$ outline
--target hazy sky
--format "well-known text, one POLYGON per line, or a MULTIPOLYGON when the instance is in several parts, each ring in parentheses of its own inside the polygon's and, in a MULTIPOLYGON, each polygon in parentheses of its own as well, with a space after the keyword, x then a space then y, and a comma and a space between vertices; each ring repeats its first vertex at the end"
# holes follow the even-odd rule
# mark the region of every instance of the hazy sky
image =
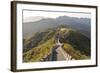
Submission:
POLYGON ((23 22, 29 22, 34 21, 32 22, 40 20, 44 18, 56 18, 60 16, 67 16, 81 18, 90 18, 91 16, 91 14, 89 13, 81 13, 77 12, 79 13, 73 12, 54 12, 40 11, 27 11, 29 10, 25 11, 27 10, 23 11, 23 22))

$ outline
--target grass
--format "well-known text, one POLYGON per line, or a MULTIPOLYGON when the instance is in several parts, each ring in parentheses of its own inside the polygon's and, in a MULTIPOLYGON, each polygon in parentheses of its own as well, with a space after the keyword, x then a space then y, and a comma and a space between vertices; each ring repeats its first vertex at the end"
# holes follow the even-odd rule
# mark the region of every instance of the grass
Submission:
POLYGON ((33 37, 31 37, 26 40, 25 41, 24 46, 30 44, 28 45, 32 44, 35 46, 32 46, 29 50, 24 52, 23 57, 23 62, 37 62, 41 60, 43 58, 48 56, 48 54, 50 54, 52 49, 55 44, 54 39, 55 41, 55 37, 53 36, 57 35, 55 34, 59 32, 61 34, 60 41, 64 46, 63 47, 63 48, 67 53, 71 55, 73 59, 78 60, 86 59, 90 59, 90 55, 88 55, 90 51, 88 48, 90 48, 89 45, 89 39, 88 39, 84 36, 79 33, 76 33, 78 32, 70 28, 69 29, 63 28, 62 27, 60 31, 60 29, 56 31, 57 30, 49 30, 45 32, 42 32, 37 34, 33 37))
POLYGON ((81 54, 81 52, 77 50, 74 49, 76 48, 73 48, 70 44, 64 43, 62 44, 64 44, 63 48, 66 52, 72 56, 72 58, 76 59, 76 60, 89 59, 89 57, 83 54, 81 54))
POLYGON ((50 39, 44 43, 40 45, 36 46, 38 47, 33 48, 27 52, 23 54, 23 62, 38 62, 39 61, 44 57, 48 56, 48 55, 51 51, 54 44, 54 39, 52 38, 50 39))

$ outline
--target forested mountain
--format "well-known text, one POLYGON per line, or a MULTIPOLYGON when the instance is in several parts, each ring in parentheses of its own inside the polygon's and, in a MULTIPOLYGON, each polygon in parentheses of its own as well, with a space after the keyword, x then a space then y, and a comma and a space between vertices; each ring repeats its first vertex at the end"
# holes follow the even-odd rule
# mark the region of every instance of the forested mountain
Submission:
POLYGON ((83 34, 89 38, 92 38, 90 37, 91 33, 90 32, 91 28, 90 30, 91 27, 90 22, 91 24, 91 20, 88 18, 80 18, 72 17, 64 16, 60 16, 56 18, 44 18, 38 21, 33 22, 29 22, 23 23, 23 36, 25 37, 31 35, 33 33, 34 33, 38 32, 43 31, 49 28, 57 27, 62 24, 63 25, 65 25, 66 27, 66 25, 77 30, 78 30, 83 34))
POLYGON ((91 49, 90 45, 91 47, 90 42, 90 38, 89 38, 82 33, 78 31, 73 28, 71 28, 68 26, 63 25, 59 25, 59 26, 51 28, 46 29, 43 31, 32 34, 34 35, 28 38, 24 38, 24 42, 23 40, 24 45, 23 54, 24 52, 23 57, 23 61, 26 62, 35 62, 39 61, 43 58, 47 56, 51 53, 51 51, 55 45, 56 43, 56 37, 58 36, 57 34, 59 33, 59 41, 63 44, 62 48, 67 52, 65 53, 69 53, 73 58, 77 60, 84 59, 89 59, 91 56, 91 51, 90 47, 91 49))

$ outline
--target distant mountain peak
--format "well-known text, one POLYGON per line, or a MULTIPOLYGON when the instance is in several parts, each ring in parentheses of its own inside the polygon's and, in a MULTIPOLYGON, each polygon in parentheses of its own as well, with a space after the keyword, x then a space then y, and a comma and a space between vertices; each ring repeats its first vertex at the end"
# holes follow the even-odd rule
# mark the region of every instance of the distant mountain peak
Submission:
POLYGON ((75 29, 79 31, 89 38, 90 38, 91 32, 90 34, 91 24, 91 20, 86 18, 80 18, 65 16, 60 16, 56 18, 44 18, 43 17, 41 18, 40 16, 40 20, 34 22, 34 19, 33 22, 28 22, 23 24, 23 35, 25 36, 32 35, 30 34, 35 33, 39 31, 44 31, 45 29, 52 28, 59 26, 62 27, 66 27, 75 29))

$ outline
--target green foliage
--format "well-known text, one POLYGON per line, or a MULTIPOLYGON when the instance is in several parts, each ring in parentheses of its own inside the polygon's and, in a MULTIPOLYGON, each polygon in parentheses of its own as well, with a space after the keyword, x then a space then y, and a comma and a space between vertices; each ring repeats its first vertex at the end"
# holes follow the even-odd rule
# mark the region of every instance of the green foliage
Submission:
POLYGON ((52 48, 54 44, 54 39, 52 38, 50 39, 46 42, 34 48, 33 48, 27 52, 24 53, 23 58, 24 61, 22 62, 35 62, 39 61, 44 57, 48 56, 48 55, 51 51, 52 48))
POLYGON ((83 35, 77 31, 71 30, 69 30, 66 34, 66 31, 63 35, 62 33, 62 38, 61 36, 60 41, 64 43, 68 43, 72 45, 75 49, 75 50, 79 50, 82 54, 86 54, 87 56, 91 56, 91 51, 90 47, 91 49, 90 45, 91 47, 90 43, 90 39, 83 35))
POLYGON ((85 36, 79 32, 71 28, 67 27, 61 25, 61 26, 50 29, 48 29, 43 32, 35 33, 32 37, 26 38, 23 39, 24 46, 23 53, 24 53, 23 56, 23 62, 37 62, 41 60, 43 58, 48 56, 51 52, 52 48, 55 44, 56 43, 55 41, 55 37, 58 32, 60 35, 59 40, 60 38, 60 42, 64 44, 63 49, 68 53, 75 59, 77 60, 84 59, 89 59, 91 56, 91 51, 90 47, 91 49, 90 45, 91 47, 90 43, 90 39, 85 36))
POLYGON ((26 52, 32 48, 36 47, 37 46, 46 42, 46 41, 54 36, 55 32, 54 31, 56 30, 47 30, 45 31, 40 33, 36 33, 35 35, 32 36, 34 37, 28 38, 28 41, 26 37, 26 41, 27 40, 26 42, 24 38, 23 44, 24 42, 24 47, 23 52, 26 52))
POLYGON ((77 50, 74 49, 76 48, 73 48, 70 44, 64 43, 62 44, 64 44, 63 48, 66 52, 72 56, 72 58, 76 59, 77 60, 83 59, 87 59, 89 58, 85 55, 81 54, 81 52, 77 50))

